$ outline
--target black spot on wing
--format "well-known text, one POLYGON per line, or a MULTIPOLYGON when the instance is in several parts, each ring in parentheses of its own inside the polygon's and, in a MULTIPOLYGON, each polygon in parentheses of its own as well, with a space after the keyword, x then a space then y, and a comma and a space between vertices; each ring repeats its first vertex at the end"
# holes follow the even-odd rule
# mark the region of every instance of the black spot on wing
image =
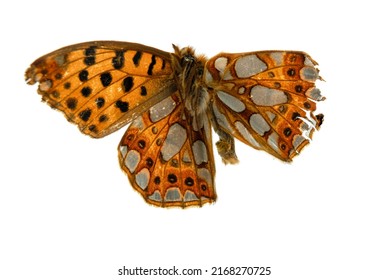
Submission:
POLYGON ((152 55, 151 59, 151 63, 149 65, 147 73, 148 75, 152 75, 153 69, 156 63, 156 60, 155 55, 152 55))

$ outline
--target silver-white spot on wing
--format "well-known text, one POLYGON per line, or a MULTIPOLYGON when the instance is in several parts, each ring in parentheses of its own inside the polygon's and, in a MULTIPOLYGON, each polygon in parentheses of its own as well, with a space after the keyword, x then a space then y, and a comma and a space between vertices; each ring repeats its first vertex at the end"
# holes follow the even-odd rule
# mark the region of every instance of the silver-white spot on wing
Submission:
POLYGON ((235 125, 239 132, 243 137, 245 139, 253 146, 257 148, 260 148, 260 146, 259 144, 253 137, 247 129, 241 122, 237 121, 236 120, 235 125))
POLYGON ((125 165, 131 173, 133 173, 138 165, 140 161, 141 157, 140 153, 138 151, 134 150, 130 150, 125 158, 125 165))
POLYGON ((273 122, 274 121, 276 116, 273 112, 267 111, 266 110, 266 114, 271 122, 273 122))
POLYGON ((319 75, 317 69, 313 67, 305 66, 307 67, 303 67, 300 71, 300 75, 303 80, 310 82, 314 82, 318 79, 319 75))
POLYGON ((197 124, 197 117, 195 116, 192 121, 192 127, 194 131, 199 131, 199 128, 197 124))
POLYGON ((314 65, 315 67, 315 63, 313 63, 313 62, 309 57, 305 55, 304 64, 304 65, 313 67, 314 65))
POLYGON ((223 91, 217 91, 217 95, 223 103, 229 107, 236 112, 240 112, 244 111, 246 107, 245 107, 244 103, 237 98, 223 91))
POLYGON ((208 158, 206 146, 204 142, 200 140, 198 140, 194 142, 192 147, 196 164, 199 165, 204 162, 208 162, 208 158))
POLYGON ((315 87, 311 87, 306 91, 305 95, 310 98, 317 101, 321 101, 325 100, 325 97, 321 95, 321 91, 317 88, 315 87))
POLYGON ((185 193, 184 199, 185 203, 187 201, 195 201, 200 199, 191 191, 187 190, 185 193))
POLYGON ((259 73, 262 72, 267 69, 267 65, 254 54, 250 54, 252 55, 246 55, 238 59, 235 64, 235 69, 236 73, 239 78, 243 78, 250 77, 259 73))
POLYGON ((301 119, 303 121, 300 125, 300 129, 303 131, 306 131, 311 129, 312 125, 304 118, 300 118, 302 117, 298 118, 301 119))
POLYGON ((119 148, 120 153, 123 158, 124 158, 127 153, 128 149, 127 146, 124 146, 120 145, 119 148))
POLYGON ((204 129, 206 142, 212 142, 212 132, 210 120, 209 120, 207 115, 205 115, 203 125, 204 123, 204 129))
POLYGON ((181 194, 178 188, 169 188, 166 192, 165 197, 165 201, 182 201, 181 194))
POLYGON ((174 123, 169 129, 167 136, 161 148, 161 152, 162 156, 165 161, 168 161, 175 155, 180 151, 187 138, 187 134, 186 129, 181 126, 180 124, 176 123, 174 123))
MULTIPOLYGON (((228 67, 226 70, 226 67, 228 63, 228 59, 225 57, 218 57, 215 61, 214 63, 215 67, 219 72, 219 76, 224 80, 230 80, 233 78, 229 69, 228 67)), ((206 79, 207 81, 209 80, 207 79, 206 79)))
POLYGON ((135 177, 135 181, 140 188, 144 190, 145 190, 148 185, 150 178, 150 173, 148 169, 147 168, 143 168, 140 172, 137 173, 135 177))
POLYGON ((271 148, 278 153, 280 153, 280 151, 278 145, 278 141, 279 137, 277 133, 273 132, 272 132, 268 138, 268 141, 267 141, 271 148))
POLYGON ((204 75, 205 79, 205 83, 209 85, 213 83, 214 80, 210 72, 205 68, 205 72, 204 75))
POLYGON ((228 62, 228 59, 225 57, 219 57, 215 60, 214 65, 215 63, 215 67, 219 72, 224 73, 226 67, 228 62))
POLYGON ((150 113, 150 118, 153 123, 157 122, 167 116, 173 111, 176 106, 176 104, 174 100, 169 96, 158 103, 151 107, 149 111, 150 113))
POLYGON ((153 194, 149 196, 149 199, 154 201, 161 202, 162 200, 162 198, 160 193, 157 189, 153 194))
POLYGON ((138 130, 142 130, 144 128, 144 124, 143 119, 140 115, 140 117, 138 117, 131 123, 131 127, 134 127, 140 129, 138 130))
POLYGON ((186 163, 191 163, 191 158, 190 158, 188 150, 185 150, 182 158, 182 161, 186 163))
POLYGON ((52 84, 53 84, 51 80, 47 80, 42 82, 41 82, 39 86, 39 90, 41 91, 45 91, 49 90, 52 86, 52 84))
POLYGON ((38 82, 43 78, 43 74, 41 73, 34 73, 34 76, 32 77, 35 83, 36 82, 37 83, 38 82))
POLYGON ((230 70, 228 68, 226 72, 225 71, 223 76, 222 74, 222 79, 225 80, 229 80, 233 79, 233 75, 232 77, 230 70))
POLYGON ((254 114, 250 116, 249 122, 251 126, 259 135, 263 136, 265 133, 266 132, 270 130, 270 126, 262 116, 263 115, 258 114, 254 114))
POLYGON ((281 52, 272 52, 270 55, 271 59, 273 59, 275 66, 279 66, 283 64, 283 53, 281 52))
POLYGON ((192 127, 194 131, 198 131, 204 127, 204 122, 207 117, 207 115, 203 112, 193 118, 192 125, 192 127))
POLYGON ((311 140, 313 133, 316 129, 317 122, 314 120, 310 114, 308 114, 304 117, 299 117, 300 120, 302 120, 302 122, 299 127, 302 133, 301 135, 304 139, 311 140))
POLYGON ((216 120, 218 124, 226 129, 228 130, 226 131, 232 131, 232 129, 225 115, 221 113, 220 112, 217 107, 215 103, 213 103, 213 111, 216 118, 216 120))
POLYGON ((271 89, 263 86, 257 85, 251 88, 251 98, 256 105, 263 106, 271 106, 286 103, 288 99, 286 94, 282 91, 275 89, 271 89))
POLYGON ((200 168, 196 171, 198 171, 198 176, 203 179, 209 184, 207 185, 212 185, 212 178, 211 174, 208 169, 204 168, 200 168))
POLYGON ((293 139, 293 146, 296 151, 300 145, 305 141, 307 140, 306 138, 300 135, 295 135, 295 137, 293 139))
POLYGON ((59 55, 54 58, 54 59, 58 66, 62 66, 66 61, 66 55, 59 55))

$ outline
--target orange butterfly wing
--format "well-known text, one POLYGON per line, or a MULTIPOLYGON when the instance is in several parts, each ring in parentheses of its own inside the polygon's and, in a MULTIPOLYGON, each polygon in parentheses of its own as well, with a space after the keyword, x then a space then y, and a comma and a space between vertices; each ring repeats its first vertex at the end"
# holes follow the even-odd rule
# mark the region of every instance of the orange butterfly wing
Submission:
POLYGON ((102 137, 115 131, 137 117, 153 104, 170 95, 176 88, 173 81, 165 82, 172 76, 172 71, 169 53, 138 44, 121 42, 103 41, 97 41, 78 44, 59 49, 36 60, 26 72, 26 79, 30 85, 39 82, 38 93, 42 95, 42 99, 54 108, 63 112, 69 121, 77 124, 81 132, 96 138, 102 137))
POLYGON ((256 149, 263 150, 284 161, 291 161, 294 156, 299 153, 304 146, 308 144, 314 131, 318 129, 323 119, 323 115, 313 115, 316 108, 316 101, 324 100, 319 91, 315 86, 315 81, 320 78, 316 66, 316 62, 303 52, 283 51, 262 51, 258 52, 235 54, 222 53, 210 59, 206 65, 205 82, 213 91, 212 111, 218 128, 256 149))
POLYGON ((138 192, 140 192, 146 201, 154 205, 163 207, 176 206, 185 207, 195 205, 200 206, 205 203, 215 201, 216 197, 214 186, 214 177, 215 171, 212 147, 211 129, 209 120, 205 118, 202 127, 193 126, 194 121, 192 116, 184 107, 179 92, 177 92, 153 106, 146 112, 132 123, 123 137, 119 146, 119 157, 122 168, 127 174, 132 184, 138 192))

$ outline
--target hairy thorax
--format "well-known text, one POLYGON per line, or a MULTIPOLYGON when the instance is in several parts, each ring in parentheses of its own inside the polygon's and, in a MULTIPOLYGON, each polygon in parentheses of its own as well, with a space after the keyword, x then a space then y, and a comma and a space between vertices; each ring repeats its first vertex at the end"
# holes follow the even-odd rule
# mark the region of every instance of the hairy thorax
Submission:
POLYGON ((206 115, 206 112, 210 102, 210 97, 203 79, 204 68, 206 60, 206 57, 202 55, 198 56, 195 56, 193 48, 187 47, 180 49, 177 46, 173 45, 175 52, 172 56, 172 60, 175 78, 184 103, 186 108, 192 115, 197 117, 206 115))

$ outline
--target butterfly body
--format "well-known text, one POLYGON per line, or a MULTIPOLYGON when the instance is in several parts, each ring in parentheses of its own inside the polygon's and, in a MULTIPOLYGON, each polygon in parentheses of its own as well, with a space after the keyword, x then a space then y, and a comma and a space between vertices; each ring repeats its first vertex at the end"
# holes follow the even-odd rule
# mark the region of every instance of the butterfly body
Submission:
POLYGON ((28 84, 39 83, 38 92, 49 105, 63 112, 68 120, 78 125, 81 132, 95 138, 103 137, 129 124, 119 146, 119 160, 133 187, 151 204, 163 207, 177 206, 181 207, 198 206, 215 201, 216 196, 214 180, 215 168, 212 145, 212 127, 218 135, 217 150, 224 163, 238 163, 234 145, 234 137, 256 149, 266 151, 283 161, 290 161, 310 140, 314 131, 318 129, 322 120, 322 115, 313 116, 317 101, 324 100, 314 83, 319 77, 315 62, 304 52, 270 51, 235 54, 222 53, 208 60, 203 56, 196 56, 193 49, 189 47, 180 49, 173 45, 174 53, 169 53, 139 44, 107 41, 96 41, 65 47, 36 60, 26 72, 28 84))

